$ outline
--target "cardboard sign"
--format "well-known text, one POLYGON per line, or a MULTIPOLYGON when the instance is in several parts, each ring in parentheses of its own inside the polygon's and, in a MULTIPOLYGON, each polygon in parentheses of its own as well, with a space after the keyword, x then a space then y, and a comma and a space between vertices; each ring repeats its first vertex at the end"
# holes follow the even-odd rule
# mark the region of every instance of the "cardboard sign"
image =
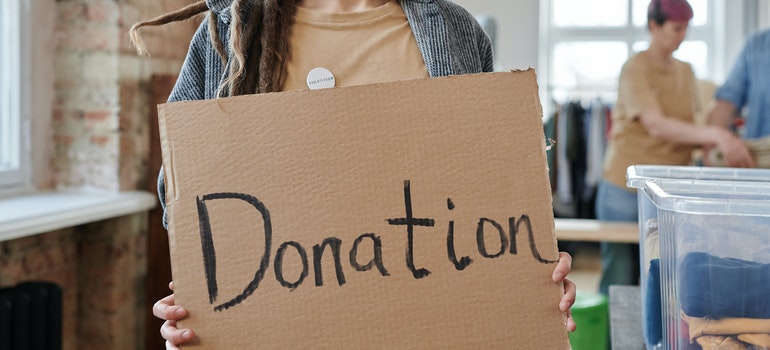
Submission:
POLYGON ((545 155, 545 143, 535 74, 532 70, 428 79, 323 90, 267 94, 160 105, 160 125, 167 190, 170 244, 176 301, 191 313, 179 326, 193 328, 200 338, 193 346, 207 349, 252 348, 316 349, 415 348, 466 349, 470 348, 569 349, 564 317, 557 307, 563 290, 550 279, 558 257, 545 155))

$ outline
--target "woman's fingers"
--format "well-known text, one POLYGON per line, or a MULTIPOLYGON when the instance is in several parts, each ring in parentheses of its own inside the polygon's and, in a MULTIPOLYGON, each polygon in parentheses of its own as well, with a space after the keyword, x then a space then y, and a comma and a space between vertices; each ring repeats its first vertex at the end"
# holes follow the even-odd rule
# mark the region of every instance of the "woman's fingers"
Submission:
POLYGON ((180 349, 172 344, 168 341, 167 342, 166 340, 165 345, 166 350, 180 350, 180 349))
POLYGON ((575 331, 576 325, 572 317, 571 308, 575 301, 576 297, 576 284, 571 280, 567 276, 571 270, 572 258, 567 252, 559 252, 559 260, 552 276, 554 282, 563 284, 564 293, 559 303, 559 309, 567 315, 565 326, 569 332, 575 331))
POLYGON ((559 252, 559 260, 554 270, 552 277, 553 281, 558 283, 565 279, 571 270, 572 258, 568 253, 564 252, 559 252))
POLYGON ((576 295, 576 285, 573 281, 566 277, 563 282, 564 284, 564 293, 560 302, 559 307, 562 312, 570 312, 570 310, 575 301, 576 295))
MULTIPOLYGON (((194 339, 195 335, 193 331, 188 329, 178 329, 176 321, 184 318, 188 316, 187 312, 184 308, 175 305, 174 295, 172 294, 157 301, 153 306, 153 315, 165 321, 160 330, 161 335, 166 341, 166 350, 179 350, 177 345, 187 342, 194 339)), ((173 282, 169 282, 169 288, 173 291, 174 287, 173 282)))
POLYGON ((184 329, 177 329, 176 321, 168 320, 161 327, 160 332, 162 337, 167 340, 166 344, 167 350, 171 345, 171 349, 175 349, 177 345, 187 342, 195 338, 194 332, 192 330, 184 329))
POLYGON ((573 332, 575 331, 577 327, 572 316, 571 312, 570 310, 567 314, 567 318, 565 326, 566 326, 568 332, 573 332))
POLYGON ((174 305, 174 295, 172 294, 167 296, 156 302, 153 306, 153 314, 158 318, 165 320, 178 320, 187 317, 187 311, 183 308, 179 306, 174 305))

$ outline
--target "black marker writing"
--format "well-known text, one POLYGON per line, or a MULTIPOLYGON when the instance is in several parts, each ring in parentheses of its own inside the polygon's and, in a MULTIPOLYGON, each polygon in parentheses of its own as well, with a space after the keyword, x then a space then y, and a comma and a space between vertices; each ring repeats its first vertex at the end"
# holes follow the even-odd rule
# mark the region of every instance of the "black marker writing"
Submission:
POLYGON ((514 217, 509 218, 509 230, 511 239, 510 254, 517 255, 516 239, 515 238, 521 224, 525 224, 527 230, 530 249, 533 256, 537 261, 546 264, 555 263, 559 260, 549 260, 542 258, 536 245, 534 234, 529 216, 525 214, 520 216, 518 220, 514 217))
POLYGON ((390 275, 383 265, 382 248, 382 242, 379 236, 377 236, 373 233, 367 233, 358 237, 354 242, 349 255, 351 265, 358 271, 368 271, 375 265, 382 276, 390 276, 390 275), (373 258, 365 265, 359 264, 357 260, 358 248, 364 238, 370 238, 373 242, 373 258))
POLYGON ((393 225, 407 225, 407 237, 406 260, 407 265, 416 280, 430 275, 430 271, 424 268, 416 269, 414 262, 414 226, 426 226, 430 227, 434 226, 434 219, 417 219, 413 217, 411 197, 410 180, 404 180, 404 193, 406 214, 406 218, 391 219, 387 219, 388 224, 393 225))
MULTIPOLYGON (((457 260, 456 253, 454 245, 454 220, 450 220, 448 224, 447 237, 447 251, 448 257, 458 271, 464 270, 472 261, 471 257, 466 256, 462 257, 459 261, 457 260)), ((456 207, 450 198, 447 198, 447 208, 451 211, 456 207)))
MULTIPOLYGON (((215 304, 218 298, 217 267, 214 236, 208 208, 216 201, 231 200, 244 201, 252 206, 264 222, 261 229, 251 229, 258 234, 263 234, 264 246, 259 265, 252 279, 247 282, 242 292, 226 302, 214 306, 214 311, 222 311, 239 304, 255 292, 268 269, 271 258, 273 229, 269 212, 265 204, 255 197, 247 194, 226 192, 209 194, 196 198, 204 271, 210 304, 215 304)), ((273 271, 277 282, 283 287, 292 291, 301 286, 307 277, 312 265, 316 287, 323 287, 323 264, 332 261, 338 286, 343 286, 346 282, 341 256, 344 242, 337 237, 327 237, 319 244, 313 245, 313 261, 310 265, 307 251, 299 242, 289 241, 282 243, 275 252, 273 271), (293 282, 287 279, 284 273, 285 259, 298 258, 303 269, 293 282), (290 248, 295 250, 297 254, 286 254, 290 248)), ((525 214, 508 218, 508 235, 498 222, 488 217, 479 217, 475 234, 477 250, 482 257, 489 259, 501 258, 507 252, 511 255, 518 255, 517 238, 525 230, 531 252, 536 261, 545 264, 555 263, 559 260, 545 260, 540 253, 535 241, 530 217, 525 214), (499 238, 499 249, 489 252, 487 245, 488 234, 496 231, 499 238)), ((391 276, 385 267, 382 249, 383 243, 380 237, 371 232, 362 234, 354 240, 348 254, 350 266, 356 271, 363 272, 371 270, 375 267, 381 276, 391 276), (359 252, 362 247, 370 247, 364 242, 371 242, 372 258, 363 265, 359 260, 359 252)), ((415 226, 434 227, 435 223, 433 218, 415 218, 413 212, 410 183, 408 179, 404 183, 404 201, 405 217, 385 220, 389 225, 406 226, 407 238, 405 263, 415 279, 422 279, 432 273, 426 268, 416 268, 415 263, 414 231, 415 226)), ((466 270, 473 261, 470 256, 462 256, 458 261, 455 243, 455 220, 449 220, 446 239, 447 257, 457 271, 466 270)), ((455 203, 447 197, 447 207, 449 211, 455 210, 455 203)))
POLYGON ((215 307, 215 310, 220 311, 235 305, 241 302, 256 290, 268 267, 269 263, 272 235, 272 229, 269 212, 263 203, 255 197, 250 195, 238 193, 217 193, 205 195, 201 198, 196 198, 198 210, 200 232, 206 278, 209 294, 210 303, 214 303, 217 298, 216 263, 215 253, 209 215, 206 205, 206 201, 227 199, 235 199, 244 201, 254 206, 261 215, 264 225, 263 230, 265 242, 265 250, 261 259, 260 266, 255 275, 252 281, 249 282, 241 294, 226 302, 215 307))
POLYGON ((501 225, 495 221, 487 218, 480 218, 477 227, 476 235, 477 245, 479 252, 483 257, 488 258, 495 258, 500 256, 505 253, 508 245, 508 239, 503 230, 501 225), (485 238, 485 232, 484 227, 485 227, 484 223, 489 223, 495 228, 499 235, 500 239, 500 248, 498 252, 494 254, 489 254, 486 249, 485 238))
POLYGON ((315 282, 316 286, 322 286, 323 284, 321 259, 326 247, 331 246, 337 279, 340 286, 345 284, 345 279, 341 264, 340 263, 340 252, 341 240, 337 238, 332 237, 330 238, 326 238, 320 245, 316 245, 313 247, 314 255, 314 260, 315 282))
POLYGON ((274 272, 279 283, 284 287, 293 290, 301 284, 308 275, 308 267, 307 254, 304 248, 298 243, 293 241, 289 241, 283 243, 279 248, 276 253, 274 264, 274 272), (292 283, 286 281, 283 275, 283 257, 288 247, 294 247, 299 253, 303 268, 297 281, 292 283))

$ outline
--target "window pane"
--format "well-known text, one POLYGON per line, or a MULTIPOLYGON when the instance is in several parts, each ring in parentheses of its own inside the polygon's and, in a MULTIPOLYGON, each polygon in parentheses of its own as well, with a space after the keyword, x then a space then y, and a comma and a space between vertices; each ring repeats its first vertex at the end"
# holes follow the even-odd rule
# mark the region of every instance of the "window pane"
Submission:
POLYGON ((8 4, 0 4, 0 45, 3 45, 0 48, 0 171, 11 169, 10 158, 9 111, 10 104, 9 97, 9 88, 8 66, 7 68, 9 51, 8 45, 9 21, 4 17, 5 7, 8 4))
MULTIPOLYGON (((688 0, 688 1, 693 9, 693 18, 690 23, 691 26, 701 26, 707 23, 709 7, 709 0, 688 0)), ((647 22, 647 10, 651 0, 633 0, 633 21, 634 25, 642 27, 646 26, 647 22)))
POLYGON ((637 41, 632 44, 632 51, 635 53, 646 50, 649 46, 649 41, 637 41))
POLYGON ((707 20, 709 15, 709 0, 689 0, 689 2, 693 8, 694 16, 690 23, 691 26, 701 26, 707 24, 707 20))
POLYGON ((555 45, 552 61, 552 67, 551 84, 554 90, 569 90, 585 92, 596 91, 596 92, 616 90, 618 76, 623 63, 627 60, 628 52, 627 45, 623 42, 617 42, 611 41, 595 42, 565 42, 555 45))
MULTIPOLYGON (((16 34, 19 30, 13 27, 18 22, 10 16, 14 7, 9 7, 17 4, 15 0, 2 0, 0 7, 0 132, 0 175, 5 171, 18 170, 19 164, 19 117, 17 108, 18 104, 16 86, 18 78, 14 69, 17 61, 15 58, 18 54, 18 40, 16 34)), ((4 183, 4 178, 0 176, 0 186, 4 183)))
POLYGON ((708 46, 706 42, 702 41, 684 41, 678 50, 674 52, 674 57, 691 64, 697 78, 705 79, 709 79, 710 77, 708 70, 708 46))
POLYGON ((632 8, 633 10, 633 21, 634 25, 642 27, 646 26, 647 22, 647 12, 650 0, 633 0, 632 8))
POLYGON ((628 5, 627 1, 611 0, 554 0, 551 7, 553 10, 553 25, 559 27, 577 26, 581 27, 600 26, 625 26, 627 23, 627 17, 628 5))
MULTIPOLYGON (((685 40, 680 46, 678 50, 674 52, 673 56, 680 60, 690 63, 692 66, 696 77, 702 79, 711 79, 708 68, 708 45, 705 41, 685 40)), ((637 41, 632 46, 632 51, 637 52, 642 51, 647 49, 649 45, 649 41, 637 41)))

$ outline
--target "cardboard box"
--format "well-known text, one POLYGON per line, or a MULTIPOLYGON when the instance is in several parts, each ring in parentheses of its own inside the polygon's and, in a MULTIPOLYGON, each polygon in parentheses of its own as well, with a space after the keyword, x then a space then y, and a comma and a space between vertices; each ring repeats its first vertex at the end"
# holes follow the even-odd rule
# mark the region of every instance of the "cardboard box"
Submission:
POLYGON ((558 257, 545 155, 545 145, 535 72, 531 70, 427 79, 324 90, 253 95, 216 100, 174 103, 158 106, 167 191, 170 245, 176 301, 191 313, 179 326, 193 328, 200 338, 193 346, 208 349, 244 348, 329 349, 385 348, 390 349, 431 348, 454 349, 480 348, 569 349, 564 315, 557 309, 563 290, 550 279, 558 257))

